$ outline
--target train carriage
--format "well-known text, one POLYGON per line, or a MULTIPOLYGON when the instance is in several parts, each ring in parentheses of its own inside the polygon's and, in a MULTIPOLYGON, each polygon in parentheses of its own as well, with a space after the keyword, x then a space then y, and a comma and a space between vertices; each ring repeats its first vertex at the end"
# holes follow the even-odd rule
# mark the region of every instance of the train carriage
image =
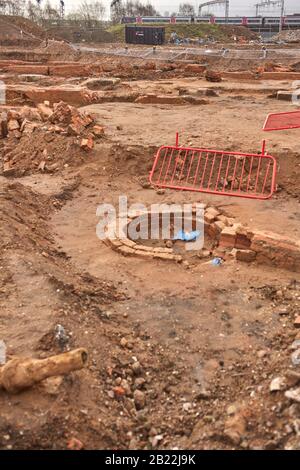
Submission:
MULTIPOLYGON (((130 17, 124 16, 121 20, 121 24, 131 24, 129 23, 146 24, 154 23, 161 24, 174 23, 178 24, 189 23, 208 24, 208 23, 220 25, 224 25, 226 24, 238 26, 245 26, 251 29, 258 30, 262 28, 273 30, 279 29, 280 23, 280 17, 230 17, 226 19, 225 17, 217 17, 213 16, 198 17, 188 16, 167 16, 145 17, 130 17)), ((282 18, 282 26, 286 29, 295 29, 300 28, 300 13, 282 18)))

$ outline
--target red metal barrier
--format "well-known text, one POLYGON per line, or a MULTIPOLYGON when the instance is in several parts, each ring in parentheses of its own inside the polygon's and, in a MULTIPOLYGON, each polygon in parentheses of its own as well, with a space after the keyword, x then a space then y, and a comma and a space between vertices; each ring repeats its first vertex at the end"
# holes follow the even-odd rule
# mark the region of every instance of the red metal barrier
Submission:
POLYGON ((265 131, 286 130, 300 128, 300 111, 291 111, 293 112, 272 113, 268 115, 264 124, 263 129, 265 131))
POLYGON ((199 192, 227 196, 234 196, 255 199, 267 199, 271 197, 276 188, 276 161, 274 157, 265 154, 265 142, 263 142, 262 154, 252 154, 185 147, 179 146, 177 133, 175 146, 163 146, 158 150, 150 176, 151 184, 163 188, 199 192))

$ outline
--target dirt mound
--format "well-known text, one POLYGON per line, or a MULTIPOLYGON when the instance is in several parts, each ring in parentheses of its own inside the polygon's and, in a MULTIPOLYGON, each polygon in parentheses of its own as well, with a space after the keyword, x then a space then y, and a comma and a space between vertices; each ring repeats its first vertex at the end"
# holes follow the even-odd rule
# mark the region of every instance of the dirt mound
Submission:
POLYGON ((228 38, 229 39, 233 39, 234 36, 238 39, 253 40, 258 39, 258 34, 250 30, 249 28, 242 26, 220 25, 222 26, 219 26, 223 32, 228 38))
POLYGON ((0 16, 0 44, 3 46, 37 46, 43 36, 43 30, 33 23, 28 20, 22 18, 6 16, 0 16))
POLYGON ((33 35, 37 38, 42 39, 45 37, 45 33, 44 29, 37 24, 27 18, 22 17, 18 16, 0 15, 0 19, 4 21, 13 25, 20 30, 22 29, 24 33, 33 35))
POLYGON ((74 60, 78 56, 78 52, 72 45, 62 41, 53 40, 49 40, 42 43, 39 48, 35 49, 35 53, 46 53, 54 57, 58 57, 62 60, 74 60))
POLYGON ((8 176, 17 175, 21 176, 32 171, 55 172, 67 166, 75 166, 85 161, 87 157, 87 153, 93 150, 95 141, 103 136, 104 128, 94 125, 94 118, 63 102, 59 102, 52 108, 47 104, 40 104, 37 109, 25 107, 19 112, 11 110, 2 119, 1 131, 3 139, 2 148, 0 146, 0 156, 2 156, 3 169, 3 175, 8 176))

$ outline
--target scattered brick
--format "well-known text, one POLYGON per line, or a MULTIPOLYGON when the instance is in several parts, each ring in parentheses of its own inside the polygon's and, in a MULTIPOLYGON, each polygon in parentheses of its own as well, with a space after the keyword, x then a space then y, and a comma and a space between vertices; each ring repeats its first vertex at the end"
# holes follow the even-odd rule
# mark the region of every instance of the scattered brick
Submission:
POLYGON ((227 226, 221 221, 219 220, 213 223, 213 227, 215 228, 217 233, 221 233, 224 229, 227 226))
POLYGON ((237 260, 244 262, 250 263, 256 260, 256 252, 251 250, 245 250, 237 249, 235 253, 235 256, 237 260))
POLYGON ((127 246, 131 248, 135 248, 137 246, 135 242, 127 238, 121 239, 120 238, 120 243, 121 241, 122 245, 127 246))
POLYGON ((16 119, 12 119, 8 121, 7 126, 8 131, 10 131, 19 130, 20 128, 19 122, 16 119))
POLYGON ((97 125, 95 125, 92 130, 93 134, 97 137, 102 137, 104 135, 105 131, 104 132, 104 127, 97 125))
POLYGON ((126 246, 124 246, 123 245, 118 248, 118 252, 119 252, 126 256, 131 255, 133 255, 137 252, 134 249, 126 246))
POLYGON ((136 250, 141 251, 149 252, 153 253, 154 251, 155 250, 151 247, 149 247, 141 245, 136 245, 136 250))
POLYGON ((226 227, 221 233, 219 243, 219 247, 225 247, 231 248, 235 247, 236 237, 236 229, 233 227, 226 227))
POLYGON ((294 322, 294 326, 297 328, 300 328, 300 316, 297 316, 294 322))
POLYGON ((92 138, 90 136, 89 138, 85 138, 81 140, 80 147, 88 151, 93 149, 94 147, 94 142, 92 138))
POLYGON ((249 239, 247 235, 242 233, 237 233, 236 238, 235 246, 237 249, 246 250, 250 248, 251 244, 251 239, 249 239))

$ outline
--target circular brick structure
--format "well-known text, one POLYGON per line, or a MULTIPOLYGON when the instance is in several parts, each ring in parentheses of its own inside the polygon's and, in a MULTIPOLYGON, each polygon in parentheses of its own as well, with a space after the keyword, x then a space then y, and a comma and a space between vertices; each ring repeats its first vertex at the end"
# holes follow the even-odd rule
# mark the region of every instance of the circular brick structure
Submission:
MULTIPOLYGON (((227 216, 218 209, 211 207, 205 207, 204 216, 204 233, 205 241, 203 250, 198 251, 201 259, 201 251, 209 251, 209 255, 224 258, 233 257, 239 261, 250 263, 255 261, 259 263, 290 270, 300 272, 300 242, 271 232, 265 232, 252 230, 238 222, 235 219, 227 216), (209 240, 209 249, 206 245, 209 240)), ((186 258, 184 250, 179 254, 175 242, 172 247, 160 246, 167 240, 151 240, 150 231, 147 239, 130 240, 130 227, 131 223, 137 224, 137 218, 146 217, 150 221, 150 213, 144 212, 135 216, 121 217, 121 229, 118 233, 111 227, 107 227, 107 231, 111 235, 104 241, 115 250, 125 256, 137 256, 143 258, 162 260, 180 263, 186 258)), ((151 221, 148 226, 151 231, 151 221)), ((172 232, 170 239, 174 236, 172 232)))

